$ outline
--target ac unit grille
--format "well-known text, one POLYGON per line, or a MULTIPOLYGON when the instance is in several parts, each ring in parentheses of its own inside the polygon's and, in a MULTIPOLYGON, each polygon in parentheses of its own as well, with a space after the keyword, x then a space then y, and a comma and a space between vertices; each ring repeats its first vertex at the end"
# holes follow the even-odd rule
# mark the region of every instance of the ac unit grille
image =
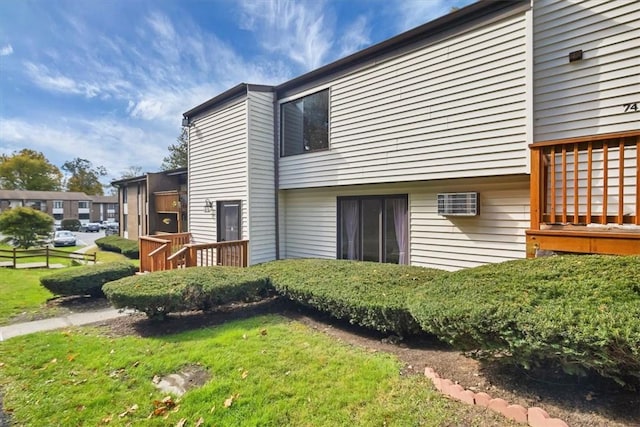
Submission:
POLYGON ((445 216, 476 216, 480 214, 479 193, 477 192, 465 192, 461 193, 443 193, 437 194, 438 210, 438 215, 445 216))

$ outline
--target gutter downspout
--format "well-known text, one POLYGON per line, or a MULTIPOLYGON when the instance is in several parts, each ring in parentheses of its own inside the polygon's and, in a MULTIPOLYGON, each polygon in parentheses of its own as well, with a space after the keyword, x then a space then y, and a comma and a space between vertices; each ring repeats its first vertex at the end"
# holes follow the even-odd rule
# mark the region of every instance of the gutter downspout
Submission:
POLYGON ((278 92, 274 90, 273 106, 274 152, 274 197, 275 229, 275 256, 276 260, 280 260, 280 238, 279 215, 279 149, 278 136, 279 132, 278 121, 278 92))

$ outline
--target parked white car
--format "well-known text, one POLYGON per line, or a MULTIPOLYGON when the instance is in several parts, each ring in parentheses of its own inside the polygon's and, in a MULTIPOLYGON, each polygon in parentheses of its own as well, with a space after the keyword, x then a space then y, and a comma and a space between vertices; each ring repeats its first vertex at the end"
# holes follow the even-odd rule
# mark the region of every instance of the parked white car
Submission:
POLYGON ((55 232, 52 242, 54 247, 67 246, 76 246, 76 236, 72 232, 65 230, 61 230, 55 232))

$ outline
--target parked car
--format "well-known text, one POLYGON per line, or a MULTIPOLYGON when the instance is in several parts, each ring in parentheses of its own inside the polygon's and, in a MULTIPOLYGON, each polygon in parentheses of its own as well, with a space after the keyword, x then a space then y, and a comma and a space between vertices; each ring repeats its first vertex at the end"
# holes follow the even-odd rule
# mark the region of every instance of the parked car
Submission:
POLYGON ((52 240, 54 247, 67 246, 76 246, 76 236, 72 232, 65 230, 56 231, 52 240))
POLYGON ((87 223, 84 227, 84 228, 86 232, 98 232, 100 229, 100 223, 94 222, 92 223, 87 223))
POLYGON ((106 236, 113 235, 119 235, 119 224, 117 223, 108 223, 105 229, 105 234, 106 236))

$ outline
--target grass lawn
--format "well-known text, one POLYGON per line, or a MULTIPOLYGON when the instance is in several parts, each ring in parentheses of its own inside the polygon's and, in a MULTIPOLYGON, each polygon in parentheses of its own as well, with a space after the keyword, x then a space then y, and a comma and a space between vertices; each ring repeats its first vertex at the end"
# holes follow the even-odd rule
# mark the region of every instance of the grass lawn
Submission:
POLYGON ((153 338, 127 337, 109 337, 98 329, 82 328, 17 337, 0 346, 0 386, 3 390, 5 410, 9 410, 14 423, 29 426, 52 425, 129 425, 174 426, 184 419, 187 426, 194 426, 201 418, 205 426, 303 426, 388 425, 405 426, 428 425, 513 425, 490 413, 443 398, 423 376, 399 376, 400 363, 390 355, 370 352, 338 342, 301 324, 275 315, 225 323, 220 326, 153 338), (153 377, 174 373, 192 365, 206 370, 211 377, 203 386, 189 391, 180 398, 173 397, 176 407, 164 410, 161 401, 167 396, 154 387, 153 377))
POLYGON ((50 274, 54 270, 42 269, 19 269, 1 268, 0 273, 3 277, 0 281, 0 325, 7 324, 11 318, 23 313, 34 313, 40 311, 47 299, 53 297, 53 294, 41 285, 39 281, 40 277, 50 274))
MULTIPOLYGON (((1 277, 0 282, 0 325, 10 323, 11 319, 19 315, 26 314, 20 317, 20 321, 27 321, 36 314, 40 317, 51 317, 59 314, 57 309, 43 307, 45 302, 54 296, 50 291, 40 285, 40 277, 50 274, 57 270, 40 268, 36 269, 22 269, 0 268, 1 277)), ((131 260, 120 254, 103 251, 96 249, 98 262, 106 262, 127 260, 136 262, 139 260, 131 260)), ((70 251, 74 248, 63 248, 70 251)))
POLYGON ((88 254, 97 253, 97 262, 109 262, 126 261, 130 262, 139 268, 139 260, 135 259, 131 259, 119 253, 115 252, 108 251, 104 251, 96 247, 87 251, 88 254))

